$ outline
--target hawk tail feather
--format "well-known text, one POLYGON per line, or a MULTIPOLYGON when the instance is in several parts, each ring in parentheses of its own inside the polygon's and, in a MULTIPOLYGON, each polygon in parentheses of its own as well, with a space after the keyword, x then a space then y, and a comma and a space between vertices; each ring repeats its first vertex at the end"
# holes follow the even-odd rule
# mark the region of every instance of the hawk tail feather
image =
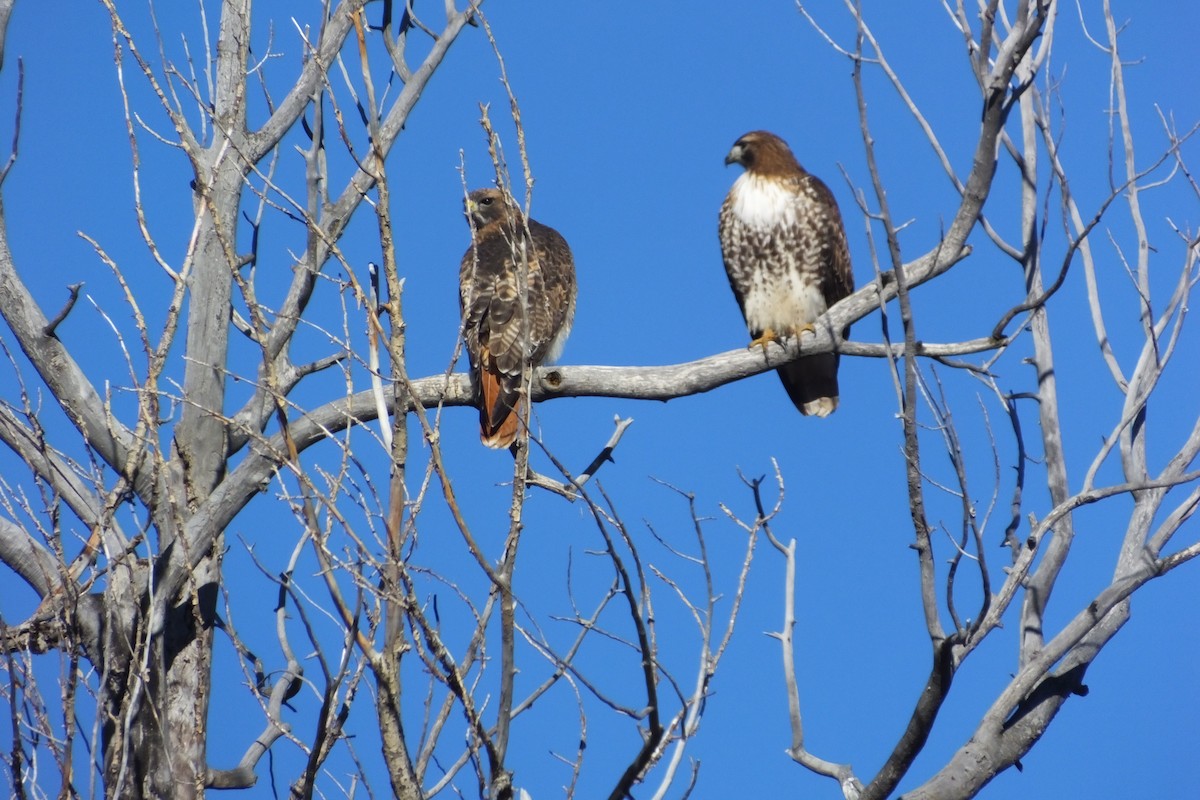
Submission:
POLYGON ((833 353, 823 353, 805 357, 778 368, 779 377, 790 398, 802 415, 824 417, 834 412, 838 406, 839 394, 837 375, 838 367, 838 355, 833 353))
POLYGON ((481 369, 479 377, 480 438, 482 443, 489 448, 498 449, 507 448, 515 442, 518 433, 521 409, 521 401, 520 392, 511 387, 509 377, 481 369))

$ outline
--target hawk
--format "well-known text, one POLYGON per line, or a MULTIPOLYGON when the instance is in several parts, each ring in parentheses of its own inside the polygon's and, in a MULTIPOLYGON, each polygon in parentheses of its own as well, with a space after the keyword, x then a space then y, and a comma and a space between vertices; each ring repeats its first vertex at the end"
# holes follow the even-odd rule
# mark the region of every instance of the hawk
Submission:
MULTIPOLYGON (((853 279, 845 233, 836 200, 826 184, 802 168, 784 140, 766 131, 751 131, 737 140, 724 160, 726 164, 740 163, 746 171, 736 179, 719 212, 719 237, 727 276, 751 335, 751 347, 813 330, 816 321, 828 308, 853 291, 853 279)), ((776 370, 790 398, 802 414, 824 417, 836 410, 839 398, 837 375, 839 354, 823 353, 802 357, 776 370)))
POLYGON ((469 357, 475 401, 480 413, 481 442, 491 448, 509 447, 517 439, 523 402, 522 373, 526 363, 534 367, 558 357, 570 332, 576 305, 576 282, 573 257, 565 239, 553 229, 523 215, 510 195, 498 189, 489 188, 472 191, 466 201, 466 211, 472 232, 472 243, 462 258, 459 275, 463 341, 469 357))

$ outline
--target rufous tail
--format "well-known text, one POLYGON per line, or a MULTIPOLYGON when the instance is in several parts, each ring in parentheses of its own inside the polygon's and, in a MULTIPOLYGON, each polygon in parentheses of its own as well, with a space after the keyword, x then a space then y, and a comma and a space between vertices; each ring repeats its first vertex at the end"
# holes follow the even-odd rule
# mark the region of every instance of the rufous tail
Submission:
POLYGON ((479 380, 480 400, 480 440, 486 447, 497 449, 509 448, 515 441, 518 433, 522 405, 520 392, 507 386, 508 377, 481 370, 479 380))

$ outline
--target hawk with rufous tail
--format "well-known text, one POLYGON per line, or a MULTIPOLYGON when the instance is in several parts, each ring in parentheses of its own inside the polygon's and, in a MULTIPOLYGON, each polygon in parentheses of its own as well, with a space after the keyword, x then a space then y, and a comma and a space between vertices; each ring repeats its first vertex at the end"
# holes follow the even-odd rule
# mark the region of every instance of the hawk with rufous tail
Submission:
POLYGON ((475 402, 479 410, 481 442, 490 448, 510 447, 517 439, 524 413, 525 391, 521 381, 525 365, 536 367, 558 357, 569 334, 576 305, 576 282, 573 256, 565 239, 555 230, 532 219, 527 220, 510 195, 496 188, 473 190, 465 202, 473 240, 460 264, 460 304, 463 340, 469 357, 475 402))

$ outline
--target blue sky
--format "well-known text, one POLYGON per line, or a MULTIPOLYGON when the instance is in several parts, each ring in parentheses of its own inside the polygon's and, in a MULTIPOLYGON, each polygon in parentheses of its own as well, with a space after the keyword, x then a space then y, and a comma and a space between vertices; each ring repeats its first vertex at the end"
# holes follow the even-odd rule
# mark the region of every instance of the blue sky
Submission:
MULTIPOLYGON (((716 235, 716 212, 737 171, 722 164, 731 142, 750 129, 771 129, 789 141, 802 164, 830 184, 845 216, 858 283, 873 278, 870 249, 853 192, 870 191, 848 59, 833 52, 789 2, 559 3, 544 1, 485 5, 522 113, 534 176, 533 216, 561 231, 574 248, 580 305, 563 364, 651 365, 681 362, 743 346, 747 337, 722 269, 716 235)), ((928 667, 892 379, 883 360, 844 358, 841 409, 827 420, 802 419, 771 374, 665 404, 594 398, 552 401, 536 410, 546 445, 571 468, 581 469, 610 435, 614 414, 636 420, 599 477, 648 561, 695 590, 700 576, 654 542, 646 523, 676 548, 695 550, 685 501, 654 479, 695 494, 727 609, 744 539, 718 505, 750 518, 754 508, 737 474, 768 475, 776 458, 788 485, 776 535, 798 539, 796 660, 808 745, 869 779, 903 729, 928 667)), ((49 24, 32 3, 18 4, 8 38, 0 110, 13 107, 17 56, 26 65, 20 160, 3 189, 7 222, 20 270, 50 314, 61 305, 67 284, 84 281, 88 295, 60 331, 98 384, 129 385, 124 357, 98 307, 128 334, 133 329, 112 276, 76 231, 95 237, 145 296, 143 312, 160 325, 167 286, 133 228, 128 146, 113 69, 111 32, 101 4, 85 4, 49 24)), ((1190 744, 1200 735, 1198 586, 1192 565, 1137 593, 1131 621, 1088 672, 1089 697, 1072 699, 1018 771, 1002 774, 982 794, 985 798, 1183 796, 1200 778, 1190 744)), ((496 60, 483 31, 469 28, 455 44, 412 116, 389 160, 412 376, 444 372, 455 347, 457 266, 469 236, 460 211, 463 189, 492 182, 478 104, 488 103, 514 169, 519 160, 496 60)), ((696 796, 834 797, 835 786, 791 763, 784 688, 775 639, 782 617, 782 560, 760 542, 735 635, 712 686, 701 731, 687 753, 702 763, 696 796)), ((899 4, 864 2, 868 21, 962 176, 969 167, 981 105, 959 37, 939 3, 899 4)), ((1121 2, 1115 16, 1131 20, 1121 40, 1140 163, 1149 163, 1164 146, 1156 108, 1188 128, 1200 115, 1192 42, 1200 11, 1121 2)), ((612 578, 585 510, 543 493, 532 495, 516 582, 530 612, 558 644, 572 631, 549 617, 569 612, 565 588, 569 557, 581 606, 587 608, 612 578)), ((867 70, 869 110, 881 170, 907 259, 931 250, 956 209, 957 196, 912 120, 878 72, 867 70)), ((1063 107, 1064 160, 1086 216, 1107 194, 1108 60, 1085 39, 1075 7, 1063 5, 1050 67, 1063 107)), ((1122 402, 1097 353, 1084 301, 1082 271, 1076 268, 1051 307, 1072 483, 1075 489, 1122 402)), ((274 590, 250 562, 248 546, 271 572, 281 569, 299 531, 271 488, 228 531, 232 621, 270 667, 282 664, 272 634, 274 590)), ((976 255, 914 296, 919 336, 931 342, 977 338, 1023 296, 1019 267, 976 236, 976 255)), ((963 743, 1016 664, 1014 616, 964 667, 929 743, 901 788, 918 786, 963 743)), ((484 545, 498 555, 509 497, 510 458, 478 447, 474 413, 450 408, 442 421, 446 460, 484 545)), ((557 796, 570 774, 549 753, 572 753, 579 735, 573 696, 562 686, 514 726, 515 779, 538 799, 557 796)), ((994 398, 964 373, 939 368, 969 453, 973 494, 985 505, 995 477, 981 405, 998 431, 1000 506, 985 535, 998 546, 1015 458, 994 398)), ((1049 624, 1066 621, 1108 581, 1130 503, 1120 498, 1078 513, 1076 551, 1050 605, 1049 624)), ((189 167, 180 152, 141 135, 141 159, 152 228, 168 258, 180 258, 190 226, 189 167)), ((1152 458, 1160 465, 1195 418, 1197 335, 1191 331, 1162 387, 1166 399, 1153 416, 1152 458)), ((1183 252, 1164 220, 1200 227, 1198 199, 1180 182, 1145 197, 1162 289, 1173 281, 1183 252)), ((639 742, 629 726, 610 726, 594 708, 580 797, 605 793, 639 742)), ((1096 242, 1114 347, 1128 369, 1137 353, 1136 303, 1104 233, 1096 242)), ((237 675, 218 688, 212 714, 238 720, 210 742, 213 766, 233 766, 260 722, 237 675)), ((264 53, 273 18, 275 58, 268 72, 278 93, 298 67, 301 53, 290 18, 312 8, 256 3, 255 53, 264 53)), ((689 687, 695 674, 695 633, 669 587, 658 583, 654 595, 667 668, 689 687)), ((267 304, 278 300, 304 238, 297 224, 268 214, 258 268, 267 304)), ((432 501, 422 520, 421 563, 452 572, 464 557, 442 510, 432 501)), ((606 688, 636 706, 638 673, 627 653, 597 643, 585 662, 606 688)), ((192 4, 158 4, 166 52, 182 60, 181 33, 199 55, 200 22, 192 4)), ((380 253, 374 218, 362 207, 341 245, 361 277, 380 253)), ((1016 177, 1009 165, 997 177, 991 220, 1006 237, 1017 234, 1016 177)), ((813 2, 809 9, 845 47, 853 44, 853 23, 841 3, 813 2)), ((996 368, 1004 391, 1029 391, 1033 378, 1019 347, 996 368)), ((20 620, 37 601, 7 573, 0 573, 5 621, 20 620)), ((319 295, 311 320, 340 336, 344 314, 335 283, 319 295)), ((167 135, 170 128, 126 59, 136 109, 149 126, 167 135)), ((370 703, 362 698, 351 722, 362 758, 375 762, 370 703)), ((303 405, 325 402, 344 392, 342 376, 331 371, 296 396, 303 405)), ((388 463, 376 443, 355 431, 356 450, 381 487, 388 463)), ((296 344, 301 358, 330 353, 330 336, 315 327, 296 344)), ((124 12, 145 54, 156 56, 143 7, 124 12)), ((924 439, 928 471, 942 481, 950 474, 935 434, 924 439)), ((298 192, 300 157, 287 147, 280 155, 280 182, 298 192)), ((955 528, 955 504, 931 488, 931 519, 955 528)), ((276 744, 277 779, 285 784, 298 762, 294 745, 276 744)), ((855 325, 852 338, 879 342, 880 318, 873 314, 855 325)), ((1119 201, 1105 230, 1128 243, 1128 215, 1119 201)), ((311 731, 312 697, 297 698, 297 736, 311 731)), ((1034 482, 1024 512, 1044 514, 1049 501, 1034 482)), ((351 344, 366 348, 361 311, 350 310, 351 344)), ((345 160, 331 160, 331 186, 339 192, 350 172, 345 160)), ((535 681, 546 667, 525 651, 521 680, 535 681)), ((1104 35, 1098 3, 1083 9, 1089 33, 1104 35)), ((265 761, 250 797, 271 797, 265 761)), ((232 650, 220 642, 217 673, 230 676, 232 650)), ((59 415, 50 410, 68 452, 80 455, 59 415)), ((10 140, 11 113, 1 111, 0 143, 10 140)), ((10 400, 14 380, 0 371, 0 394, 10 400)), ((1030 406, 1021 416, 1031 438, 1037 417, 1030 406)), ((1186 545, 1198 535, 1194 520, 1179 536, 1186 545)), ((1059 220, 1054 199, 1048 216, 1053 240, 1059 220)), ((367 389, 366 374, 355 370, 354 389, 367 389)), ((989 552, 997 577, 1003 551, 989 552)))

